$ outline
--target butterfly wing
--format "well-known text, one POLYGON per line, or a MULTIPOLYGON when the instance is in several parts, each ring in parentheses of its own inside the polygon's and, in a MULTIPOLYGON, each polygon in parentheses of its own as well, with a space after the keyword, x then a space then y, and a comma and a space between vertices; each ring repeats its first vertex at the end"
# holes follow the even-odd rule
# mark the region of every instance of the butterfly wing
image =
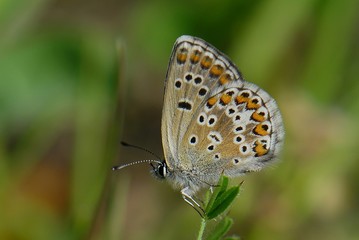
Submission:
POLYGON ((162 140, 164 149, 164 153, 167 164, 172 169, 178 166, 189 166, 193 163, 190 159, 177 156, 183 147, 182 140, 190 125, 194 114, 202 107, 204 102, 208 99, 210 92, 216 85, 216 81, 210 77, 210 72, 217 75, 226 68, 228 68, 228 76, 223 74, 222 82, 241 78, 233 65, 226 67, 222 62, 222 69, 209 69, 213 64, 215 57, 218 53, 217 51, 211 52, 213 48, 208 46, 203 40, 189 36, 183 36, 178 38, 173 48, 166 77, 165 87, 164 102, 162 117, 162 140))
POLYGON ((162 118, 162 138, 167 165, 172 169, 182 169, 190 171, 200 178, 208 182, 216 181, 221 173, 231 176, 236 176, 248 171, 259 170, 277 155, 284 135, 281 117, 275 102, 268 94, 256 86, 243 80, 240 73, 236 67, 225 55, 203 40, 189 36, 183 36, 177 39, 173 49, 166 78, 163 113, 162 118))

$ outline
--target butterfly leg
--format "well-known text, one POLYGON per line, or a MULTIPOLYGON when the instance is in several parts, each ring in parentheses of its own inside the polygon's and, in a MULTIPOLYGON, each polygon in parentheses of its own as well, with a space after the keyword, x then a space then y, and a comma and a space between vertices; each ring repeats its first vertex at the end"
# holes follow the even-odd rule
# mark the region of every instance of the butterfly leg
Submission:
POLYGON ((181 192, 183 198, 185 202, 186 202, 196 210, 203 219, 205 216, 205 212, 201 205, 198 203, 198 199, 197 202, 195 198, 191 196, 191 192, 187 186, 186 188, 182 189, 181 192))

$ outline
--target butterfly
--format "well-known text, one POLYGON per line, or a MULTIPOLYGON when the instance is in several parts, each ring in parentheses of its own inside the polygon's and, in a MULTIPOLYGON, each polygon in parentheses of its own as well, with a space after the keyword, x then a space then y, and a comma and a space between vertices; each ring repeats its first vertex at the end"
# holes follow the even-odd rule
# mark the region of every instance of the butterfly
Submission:
POLYGON ((282 118, 278 107, 274 99, 266 92, 254 84, 244 80, 241 73, 228 57, 207 42, 197 37, 184 35, 178 38, 175 43, 171 55, 166 76, 165 85, 164 101, 161 126, 164 160, 144 160, 112 168, 116 170, 136 163, 150 162, 154 173, 159 179, 166 179, 175 189, 180 189, 184 200, 193 207, 202 215, 204 210, 196 197, 196 193, 201 189, 215 186, 222 174, 232 178, 237 177, 249 172, 258 171, 275 161, 280 153, 284 138, 284 130, 282 118))

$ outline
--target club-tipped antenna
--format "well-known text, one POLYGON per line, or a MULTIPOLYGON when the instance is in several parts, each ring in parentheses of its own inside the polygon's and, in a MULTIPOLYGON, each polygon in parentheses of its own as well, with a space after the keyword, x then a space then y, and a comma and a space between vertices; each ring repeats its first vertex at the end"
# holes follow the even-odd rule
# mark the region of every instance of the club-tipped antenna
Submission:
POLYGON ((144 151, 150 154, 158 159, 161 159, 158 155, 147 149, 139 146, 135 145, 122 141, 121 142, 121 143, 123 146, 130 147, 144 151))
POLYGON ((141 161, 137 161, 125 164, 112 167, 112 170, 119 170, 124 168, 130 166, 143 163, 152 163, 154 162, 158 164, 162 164, 162 162, 158 160, 139 160, 141 161))

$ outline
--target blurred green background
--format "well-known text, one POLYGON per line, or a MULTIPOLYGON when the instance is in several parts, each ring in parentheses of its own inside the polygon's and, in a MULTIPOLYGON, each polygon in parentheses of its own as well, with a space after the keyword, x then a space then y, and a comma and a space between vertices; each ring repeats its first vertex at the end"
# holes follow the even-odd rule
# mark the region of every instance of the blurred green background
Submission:
POLYGON ((274 0, 141 1, 57 0, 1 0, 0 5, 0 239, 18 240, 35 239, 194 239, 198 231, 200 219, 197 213, 184 202, 178 192, 152 178, 146 165, 129 168, 119 172, 111 172, 111 165, 150 158, 145 152, 120 147, 120 139, 151 149, 158 154, 162 154, 160 126, 164 79, 171 49, 176 38, 184 34, 201 37, 228 55, 239 67, 246 79, 266 89, 277 101, 282 113, 286 129, 286 140, 280 164, 259 173, 251 174, 235 181, 245 180, 241 194, 230 213, 234 220, 232 231, 245 239, 359 239, 359 0, 308 0, 296 1, 274 0))

